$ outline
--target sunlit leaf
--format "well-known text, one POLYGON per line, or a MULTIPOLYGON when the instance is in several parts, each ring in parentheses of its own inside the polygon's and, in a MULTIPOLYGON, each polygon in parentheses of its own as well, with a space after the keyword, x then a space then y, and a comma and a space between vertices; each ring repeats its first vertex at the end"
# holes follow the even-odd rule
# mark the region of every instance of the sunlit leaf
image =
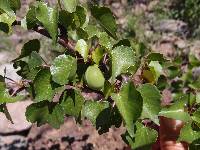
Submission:
POLYGON ((81 94, 80 92, 74 90, 70 92, 65 92, 63 96, 62 103, 61 101, 61 106, 63 107, 65 114, 70 115, 76 118, 77 120, 80 116, 81 112, 84 102, 84 99, 81 94))
POLYGON ((190 120, 191 120, 190 116, 185 110, 185 108, 188 102, 187 99, 180 99, 178 100, 171 106, 167 108, 162 108, 161 113, 160 111, 159 115, 162 116, 169 118, 172 118, 178 120, 180 120, 186 122, 190 120))
POLYGON ((47 6, 47 4, 42 2, 38 2, 38 5, 36 11, 36 17, 43 25, 47 30, 52 38, 54 42, 55 43, 56 43, 58 34, 58 9, 57 7, 53 8, 47 6))
POLYGON ((104 29, 105 31, 115 39, 117 39, 116 30, 117 32, 117 26, 115 20, 111 11, 109 8, 105 7, 92 6, 91 8, 91 12, 94 17, 104 29))
POLYGON ((82 39, 78 40, 78 41, 75 47, 75 50, 79 52, 84 59, 85 63, 87 61, 88 53, 89 53, 89 49, 87 43, 82 39))
POLYGON ((53 88, 51 84, 51 74, 49 70, 50 69, 43 69, 39 71, 36 76, 34 80, 34 84, 35 96, 35 101, 39 102, 40 101, 48 100, 51 101, 53 97, 54 93, 53 88))
POLYGON ((78 5, 78 0, 62 0, 63 4, 64 4, 64 8, 69 12, 71 13, 75 11, 76 9, 77 3, 78 5))
POLYGON ((134 51, 129 47, 121 46, 114 48, 111 53, 112 65, 112 81, 114 81, 117 76, 124 73, 127 73, 128 68, 132 66, 135 66, 136 64, 136 59, 134 51))
POLYGON ((43 102, 35 103, 34 103, 27 107, 26 114, 27 120, 33 123, 37 123, 37 126, 40 126, 44 124, 49 123, 52 127, 57 128, 59 128, 62 123, 63 125, 64 121, 64 113, 63 109, 60 105, 60 104, 55 105, 54 103, 51 103, 47 101, 41 101, 43 102))
POLYGON ((76 73, 77 67, 77 62, 75 58, 71 56, 63 54, 64 55, 60 55, 54 59, 54 60, 51 67, 50 68, 51 73, 52 77, 53 80, 57 83, 63 85, 68 83, 68 81, 73 79, 76 73))
POLYGON ((138 90, 140 93, 143 99, 143 108, 142 115, 141 117, 145 119, 146 118, 148 118, 155 122, 157 124, 159 124, 158 117, 158 115, 161 109, 161 95, 159 91, 156 87, 156 86, 149 84, 145 84, 141 85, 138 89, 138 90))
POLYGON ((131 83, 124 84, 122 87, 121 91, 117 94, 112 94, 112 97, 116 103, 117 107, 125 122, 127 128, 130 133, 132 129, 134 125, 134 124, 140 116, 142 111, 142 98, 140 94, 136 89, 133 84, 133 83, 129 82, 131 83))

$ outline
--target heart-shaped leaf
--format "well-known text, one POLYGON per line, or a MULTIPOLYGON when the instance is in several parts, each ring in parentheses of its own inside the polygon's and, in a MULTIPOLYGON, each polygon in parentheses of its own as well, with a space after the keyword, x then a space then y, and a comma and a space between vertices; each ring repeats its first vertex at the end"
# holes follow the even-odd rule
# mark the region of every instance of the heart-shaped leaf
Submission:
POLYGON ((75 58, 71 56, 63 54, 64 55, 61 55, 55 58, 50 69, 52 77, 53 80, 57 83, 61 85, 67 84, 70 79, 71 81, 74 77, 76 73, 77 67, 77 62, 75 58))
POLYGON ((37 123, 37 126, 40 126, 46 123, 49 123, 52 127, 57 128, 59 128, 62 123, 63 125, 64 121, 64 112, 62 106, 59 105, 61 104, 57 104, 51 103, 47 101, 41 101, 43 102, 35 103, 34 103, 27 107, 26 114, 26 119, 32 123, 37 123))
POLYGON ((55 8, 48 7, 47 4, 46 4, 42 2, 38 2, 38 5, 36 11, 36 17, 43 25, 47 30, 52 38, 54 43, 56 43, 58 35, 58 9, 57 7, 55 8))
POLYGON ((118 108, 120 113, 122 116, 128 130, 129 133, 133 132, 131 131, 134 125, 134 124, 140 116, 142 111, 142 98, 140 94, 136 89, 133 84, 133 83, 130 82, 123 85, 122 88, 118 94, 112 94, 112 97, 116 103, 117 107, 118 108))
POLYGON ((36 76, 34 80, 34 81, 33 85, 34 83, 35 97, 35 101, 39 102, 40 101, 48 100, 51 101, 53 97, 54 93, 51 83, 51 74, 49 70, 50 69, 43 69, 39 71, 36 76))
POLYGON ((159 91, 156 87, 156 86, 149 84, 144 84, 142 85, 137 89, 140 93, 143 99, 143 107, 142 116, 140 116, 144 119, 148 118, 155 122, 157 124, 159 124, 158 115, 161 109, 161 95, 159 91))
POLYGON ((74 91, 66 92, 64 93, 63 98, 61 104, 62 108, 63 107, 65 114, 73 116, 77 119, 79 118, 81 113, 82 107, 84 103, 84 99, 80 92, 73 90, 74 91))
POLYGON ((127 73, 129 68, 129 67, 137 65, 136 64, 136 59, 134 51, 129 47, 124 46, 121 46, 114 48, 111 53, 112 65, 112 82, 114 82, 115 78, 119 75, 123 73, 127 73))
POLYGON ((157 139, 158 135, 158 134, 155 130, 144 126, 140 123, 137 123, 136 126, 137 130, 136 131, 135 138, 135 142, 130 146, 134 149, 138 149, 139 148, 143 149, 145 147, 151 146, 151 144, 155 143, 157 139))
POLYGON ((104 29, 107 33, 115 39, 117 39, 116 30, 117 32, 117 27, 114 16, 113 15, 110 9, 106 7, 104 7, 92 6, 91 8, 91 12, 93 16, 99 23, 104 29))
POLYGON ((79 52, 82 57, 83 57, 85 62, 87 61, 88 53, 89 53, 89 49, 87 43, 86 44, 85 40, 81 39, 79 40, 78 41, 75 47, 75 50, 79 52))
POLYGON ((180 99, 178 100, 171 106, 167 108, 163 108, 160 112, 159 115, 162 116, 175 119, 177 120, 181 120, 182 121, 187 122, 191 120, 190 116, 185 110, 185 106, 186 106, 188 102, 187 99, 180 99))
POLYGON ((78 0, 62 0, 63 4, 64 4, 64 8, 69 12, 71 13, 75 11, 76 9, 77 3, 78 5, 78 0))
POLYGON ((21 55, 17 58, 14 60, 12 61, 15 61, 28 56, 32 54, 31 53, 35 51, 35 52, 39 52, 40 46, 40 41, 38 39, 34 39, 32 40, 31 40, 24 44, 23 48, 21 50, 21 55))

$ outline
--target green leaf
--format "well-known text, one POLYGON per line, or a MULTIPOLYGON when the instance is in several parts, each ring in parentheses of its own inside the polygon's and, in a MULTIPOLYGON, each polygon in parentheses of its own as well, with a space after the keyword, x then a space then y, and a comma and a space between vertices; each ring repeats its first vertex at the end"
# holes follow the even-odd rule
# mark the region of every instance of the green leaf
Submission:
POLYGON ((104 47, 110 50, 112 47, 113 46, 112 41, 109 37, 107 33, 105 32, 100 32, 97 36, 99 39, 99 44, 104 47))
POLYGON ((32 51, 39 52, 40 48, 40 41, 38 39, 35 39, 31 40, 24 44, 24 45, 21 51, 21 55, 17 58, 13 61, 15 61, 28 56, 32 54, 30 53, 34 52, 32 51))
POLYGON ((191 54, 189 54, 189 62, 193 67, 198 66, 196 67, 200 66, 200 60, 198 60, 198 59, 195 55, 191 54))
POLYGON ((135 136, 135 142, 130 146, 134 149, 141 148, 142 150, 142 148, 150 145, 156 142, 158 135, 157 131, 155 131, 155 130, 144 126, 140 123, 137 123, 136 126, 137 128, 135 136))
POLYGON ((5 13, 10 17, 16 16, 15 15, 15 14, 13 10, 11 9, 10 0, 0 0, 0 13, 5 13))
POLYGON ((37 67, 33 69, 34 68, 30 69, 29 67, 29 64, 24 61, 18 60, 20 61, 15 61, 13 65, 13 66, 15 69, 19 69, 16 73, 24 79, 30 80, 34 80, 35 76, 36 76, 40 69, 41 68, 37 67))
POLYGON ((143 70, 142 73, 142 77, 144 81, 145 79, 145 82, 153 84, 156 82, 155 77, 152 71, 150 70, 143 70))
POLYGON ((136 59, 134 51, 129 47, 121 46, 114 48, 111 53, 112 65, 112 82, 114 82, 115 78, 119 75, 123 73, 127 73, 127 72, 129 68, 129 67, 137 65, 136 64, 136 59))
POLYGON ((88 55, 89 51, 89 49, 87 43, 86 44, 85 40, 82 39, 78 40, 78 41, 75 47, 75 50, 79 52, 82 57, 84 58, 84 62, 88 61, 87 60, 88 55))
POLYGON ((67 29, 71 27, 73 29, 74 29, 76 25, 75 26, 75 22, 74 15, 73 14, 68 12, 64 10, 61 10, 59 13, 59 23, 67 29))
POLYGON ((0 22, 0 31, 4 31, 3 32, 8 34, 9 32, 9 28, 8 24, 4 23, 5 22, 0 22))
POLYGON ((104 109, 109 108, 109 102, 102 102, 90 101, 86 101, 86 102, 82 110, 82 117, 86 117, 87 118, 91 121, 93 125, 96 125, 96 121, 98 116, 104 109))
POLYGON ((200 148, 200 138, 195 140, 189 145, 189 149, 192 150, 199 150, 200 148))
POLYGON ((155 122, 157 124, 159 124, 158 117, 158 115, 161 109, 161 95, 159 91, 154 85, 148 84, 144 84, 142 85, 137 89, 140 93, 143 99, 143 104, 142 119, 148 118, 155 122))
POLYGON ((111 84, 107 79, 104 84, 103 93, 105 97, 106 100, 111 94, 112 93, 114 93, 114 85, 111 85, 111 84))
POLYGON ((196 95, 196 103, 199 104, 200 102, 200 92, 197 92, 196 95))
POLYGON ((156 84, 160 76, 163 72, 163 68, 162 67, 158 61, 151 61, 148 66, 148 69, 143 70, 142 73, 142 77, 144 78, 146 82, 154 84, 155 82, 156 84))
POLYGON ((92 53, 92 59, 95 63, 99 65, 100 60, 103 58, 104 53, 104 49, 101 47, 97 47, 92 53))
POLYGON ((85 36, 82 34, 87 32, 82 29, 86 27, 84 26, 87 26, 89 20, 87 14, 86 9, 84 7, 78 6, 77 7, 75 12, 70 13, 67 11, 63 10, 59 12, 59 23, 63 25, 66 29, 71 30, 71 29, 74 30, 78 30, 79 34, 81 33, 82 35, 80 36, 84 37, 88 37, 85 35, 85 36))
POLYGON ((57 7, 55 8, 48 7, 47 4, 46 4, 42 2, 38 2, 38 6, 36 10, 36 17, 43 25, 47 30, 52 38, 54 43, 56 43, 58 35, 58 9, 57 7))
POLYGON ((87 24, 87 22, 88 22, 85 8, 81 7, 82 6, 77 6, 77 10, 75 12, 71 13, 67 12, 68 11, 63 10, 59 12, 59 23, 67 29, 69 30, 73 29, 71 30, 79 30, 79 32, 81 31, 83 34, 83 31, 80 30, 83 29, 87 24))
POLYGON ((164 62, 168 61, 167 60, 163 55, 164 54, 156 53, 151 53, 147 56, 147 60, 149 60, 149 62, 152 61, 157 61, 161 63, 164 62))
POLYGON ((53 97, 54 93, 53 88, 51 84, 51 74, 49 70, 50 69, 41 69, 36 76, 34 80, 34 84, 35 96, 35 101, 39 102, 40 101, 47 100, 51 101, 53 97))
POLYGON ((98 130, 99 134, 101 134, 109 131, 109 128, 113 125, 115 125, 115 127, 120 127, 121 125, 121 117, 116 107, 112 108, 107 101, 102 102, 92 101, 87 101, 84 106, 82 112, 82 117, 86 117, 87 118, 95 125, 97 130, 98 130))
POLYGON ((123 39, 119 41, 114 45, 113 44, 113 48, 120 46, 124 46, 131 47, 131 44, 129 40, 127 39, 123 39))
POLYGON ((76 9, 77 3, 78 5, 78 0, 62 0, 63 4, 64 4, 64 8, 69 12, 71 13, 75 11, 76 9))
POLYGON ((16 16, 14 15, 10 16, 6 13, 2 13, 1 15, 0 13, 0 21, 1 25, 0 30, 1 30, 6 33, 12 32, 11 31, 12 25, 15 20, 16 20, 16 16))
POLYGON ((99 29, 95 26, 93 25, 89 25, 87 26, 83 29, 87 32, 88 36, 89 39, 95 36, 97 36, 98 37, 100 33, 99 29))
POLYGON ((15 11, 20 9, 21 7, 21 1, 19 0, 9 0, 10 6, 12 9, 13 10, 15 11))
POLYGON ((5 31, 3 32, 9 33, 11 30, 12 23, 16 20, 16 16, 14 12, 11 7, 10 2, 10 0, 0 0, 0 21, 1 25, 0 30, 5 31))
POLYGON ((196 79, 198 80, 193 80, 192 83, 189 84, 189 87, 195 90, 200 90, 200 76, 196 79))
POLYGON ((28 122, 29 120, 32 124, 33 123, 37 122, 37 126, 40 126, 46 123, 49 123, 52 127, 57 128, 59 128, 62 123, 63 125, 64 121, 64 113, 63 109, 60 105, 60 104, 49 103, 48 101, 41 101, 43 102, 34 103, 27 107, 26 114, 25 112, 28 122))
POLYGON ((35 28, 35 26, 38 21, 36 17, 36 7, 35 6, 31 6, 28 11, 26 15, 26 25, 27 29, 32 29, 34 26, 35 28))
POLYGON ((85 29, 79 28, 77 30, 76 28, 77 39, 86 39, 87 40, 88 39, 88 35, 86 31, 83 30, 85 29))
POLYGON ((80 23, 80 27, 87 25, 85 24, 87 20, 86 21, 87 18, 86 13, 87 13, 85 8, 81 6, 77 6, 76 8, 76 12, 75 13, 78 17, 80 23))
POLYGON ((41 66, 43 62, 43 61, 41 57, 36 51, 33 51, 30 56, 29 60, 28 61, 28 65, 30 70, 35 69, 37 67, 41 66))
POLYGON ((62 106, 59 105, 61 104, 57 104, 53 109, 54 110, 50 110, 50 113, 47 121, 48 121, 49 124, 53 127, 59 129, 62 124, 64 124, 64 111, 62 107, 62 106))
POLYGON ((162 67, 158 61, 151 61, 149 65, 149 67, 154 76, 154 82, 153 83, 157 82, 158 80, 158 79, 163 72, 163 68, 162 67))
POLYGON ((77 62, 75 58, 71 56, 63 54, 64 55, 60 55, 54 59, 54 60, 51 67, 50 68, 51 73, 53 81, 54 81, 59 84, 62 85, 67 84, 69 80, 72 80, 75 76, 77 68, 77 62))
POLYGON ((181 130, 180 133, 178 140, 179 141, 184 141, 190 143, 191 143, 195 140, 199 139, 200 137, 200 132, 199 132, 192 130, 191 123, 186 123, 181 130))
POLYGON ((92 6, 91 9, 91 13, 93 16, 99 23, 104 29, 107 33, 115 39, 117 39, 116 30, 117 32, 117 26, 115 20, 111 11, 109 8, 105 7, 92 6))
POLYGON ((200 108, 198 108, 193 114, 191 118, 193 118, 191 119, 199 124, 200 124, 200 108))
POLYGON ((140 56, 140 58, 145 56, 146 55, 150 52, 149 48, 145 45, 145 43, 137 41, 134 41, 132 44, 133 49, 135 49, 138 56, 140 56))
POLYGON ((63 107, 65 114, 67 114, 71 116, 74 116, 77 120, 80 116, 80 112, 81 114, 82 107, 84 103, 84 99, 80 92, 73 90, 74 91, 66 92, 65 92, 62 99, 61 106, 63 107))
POLYGON ((174 118, 172 119, 180 120, 186 122, 190 121, 191 119, 190 120, 190 116, 186 111, 185 113, 185 108, 188 102, 188 100, 186 99, 180 99, 178 100, 172 105, 168 108, 164 108, 160 111, 159 115, 162 116, 169 118, 174 118))
POLYGON ((151 61, 149 65, 151 71, 155 73, 154 74, 157 81, 158 79, 163 72, 163 68, 162 67, 158 61, 151 61))
POLYGON ((181 75, 181 71, 179 67, 177 66, 170 66, 166 69, 168 69, 168 76, 171 80, 172 79, 176 77, 181 75))
POLYGON ((121 114, 123 119, 125 122, 128 131, 131 134, 132 131, 131 131, 134 125, 134 124, 140 116, 142 111, 142 98, 140 94, 136 89, 133 84, 133 83, 130 82, 123 85, 122 88, 118 94, 112 94, 112 97, 116 103, 117 108, 119 109, 120 114, 121 114))

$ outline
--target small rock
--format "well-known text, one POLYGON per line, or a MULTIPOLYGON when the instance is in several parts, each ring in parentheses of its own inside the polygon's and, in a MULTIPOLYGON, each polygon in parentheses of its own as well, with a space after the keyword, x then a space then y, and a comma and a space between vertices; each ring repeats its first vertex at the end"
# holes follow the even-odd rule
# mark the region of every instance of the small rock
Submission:
POLYGON ((10 136, 0 136, 0 149, 3 150, 27 150, 28 146, 28 142, 26 138, 22 136, 17 135, 14 135, 10 136))
POLYGON ((153 51, 160 53, 167 57, 171 57, 174 56, 175 49, 173 43, 169 42, 159 42, 157 43, 151 47, 153 51))
POLYGON ((185 40, 180 40, 182 39, 175 41, 175 43, 174 43, 178 48, 183 49, 187 47, 187 44, 185 40))
POLYGON ((156 23, 155 24, 153 27, 155 31, 164 32, 173 32, 183 34, 187 33, 188 29, 188 27, 186 23, 182 21, 170 19, 166 20, 162 20, 156 23))

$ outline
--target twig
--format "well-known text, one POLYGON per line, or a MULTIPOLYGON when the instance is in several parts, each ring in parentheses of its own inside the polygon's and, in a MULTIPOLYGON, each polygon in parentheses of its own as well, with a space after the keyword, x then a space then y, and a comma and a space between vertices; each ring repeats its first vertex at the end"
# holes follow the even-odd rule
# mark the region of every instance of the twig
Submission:
MULTIPOLYGON (((67 37, 66 39, 67 35, 60 35, 58 38, 58 43, 64 47, 65 48, 67 48, 70 54, 76 55, 77 52, 76 52, 73 44, 71 44, 75 42, 70 41, 67 37)), ((32 30, 40 34, 49 38, 51 38, 51 37, 47 30, 42 27, 38 25, 36 25, 32 30)), ((21 21, 16 21, 11 25, 21 25, 21 21)), ((63 28, 59 29, 61 30, 61 33, 65 33, 63 30, 63 28)))
POLYGON ((3 104, 3 108, 4 114, 5 114, 7 119, 11 121, 12 124, 14 124, 14 123, 10 114, 5 103, 3 104))

